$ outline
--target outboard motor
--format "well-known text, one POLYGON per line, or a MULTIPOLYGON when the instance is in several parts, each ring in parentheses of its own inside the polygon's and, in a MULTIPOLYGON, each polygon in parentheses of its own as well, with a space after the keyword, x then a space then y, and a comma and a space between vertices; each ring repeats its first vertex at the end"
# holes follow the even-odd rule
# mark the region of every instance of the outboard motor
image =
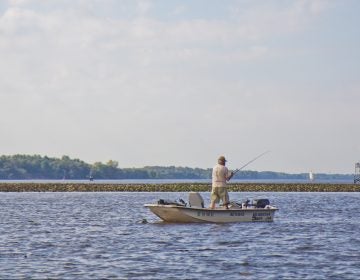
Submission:
POLYGON ((268 199, 257 199, 253 200, 253 201, 252 205, 257 208, 264 208, 268 205, 270 205, 270 203, 268 199))
POLYGON ((169 205, 182 206, 186 206, 186 203, 182 200, 180 200, 180 202, 164 199, 160 199, 159 201, 158 199, 158 205, 169 205))
POLYGON ((204 208, 204 201, 200 194, 197 192, 190 192, 189 195, 189 206, 191 207, 204 208))

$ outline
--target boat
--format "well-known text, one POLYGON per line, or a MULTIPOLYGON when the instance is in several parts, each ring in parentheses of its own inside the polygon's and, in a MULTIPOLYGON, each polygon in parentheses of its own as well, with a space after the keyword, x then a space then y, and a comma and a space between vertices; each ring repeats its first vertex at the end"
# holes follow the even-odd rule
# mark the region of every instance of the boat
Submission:
POLYGON ((309 179, 310 181, 314 181, 315 177, 313 172, 311 170, 309 173, 309 179))
POLYGON ((234 202, 230 202, 227 209, 223 206, 212 209, 204 207, 204 202, 201 196, 198 192, 189 192, 189 203, 184 202, 181 198, 179 201, 171 201, 160 199, 156 204, 145 204, 144 206, 148 208, 153 213, 165 222, 178 223, 224 223, 247 222, 273 222, 275 213, 278 209, 277 207, 270 205, 269 199, 260 199, 254 200, 250 205, 249 200, 242 203, 234 202))

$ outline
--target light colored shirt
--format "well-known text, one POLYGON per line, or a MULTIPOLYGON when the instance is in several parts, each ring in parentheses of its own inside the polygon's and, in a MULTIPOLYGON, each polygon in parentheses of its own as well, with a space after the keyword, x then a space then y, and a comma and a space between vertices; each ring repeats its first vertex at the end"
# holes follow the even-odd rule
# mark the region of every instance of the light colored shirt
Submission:
POLYGON ((213 167, 212 176, 212 187, 226 187, 226 181, 230 179, 229 178, 231 175, 227 167, 219 164, 218 164, 213 167))

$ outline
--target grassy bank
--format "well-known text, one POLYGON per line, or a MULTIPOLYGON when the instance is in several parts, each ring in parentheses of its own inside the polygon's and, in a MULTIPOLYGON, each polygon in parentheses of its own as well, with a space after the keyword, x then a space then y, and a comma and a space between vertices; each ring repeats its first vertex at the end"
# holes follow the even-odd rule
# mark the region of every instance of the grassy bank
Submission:
MULTIPOLYGON (((183 192, 196 191, 201 192, 206 191, 210 191, 212 185, 201 183, 188 183, 166 184, 102 184, 90 183, 86 184, 82 183, 0 183, 0 192, 183 192)), ((296 183, 290 184, 278 184, 270 183, 266 184, 246 183, 238 183, 234 184, 229 184, 228 187, 229 191, 236 192, 360 192, 360 184, 302 184, 296 183)))

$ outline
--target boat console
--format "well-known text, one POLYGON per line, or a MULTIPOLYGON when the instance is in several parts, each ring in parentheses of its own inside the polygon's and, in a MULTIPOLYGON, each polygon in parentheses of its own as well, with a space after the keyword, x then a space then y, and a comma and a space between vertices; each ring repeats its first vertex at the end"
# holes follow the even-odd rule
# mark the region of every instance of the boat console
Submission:
POLYGON ((190 192, 189 195, 189 206, 191 207, 204 208, 204 201, 200 194, 197 192, 190 192))

